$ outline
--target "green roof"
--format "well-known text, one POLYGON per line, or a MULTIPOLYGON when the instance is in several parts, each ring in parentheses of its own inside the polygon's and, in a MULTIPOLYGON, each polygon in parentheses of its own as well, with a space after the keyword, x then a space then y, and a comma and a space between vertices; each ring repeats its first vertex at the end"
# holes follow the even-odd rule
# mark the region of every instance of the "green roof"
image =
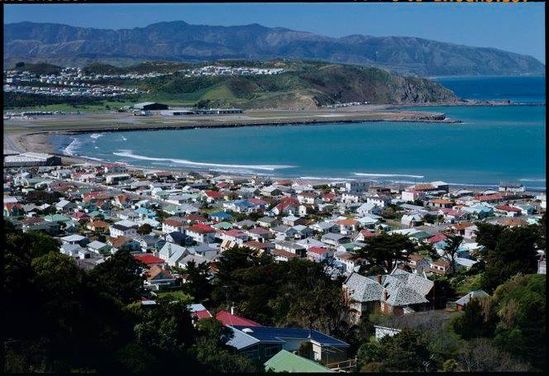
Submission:
POLYGON ((69 217, 59 214, 56 214, 52 215, 48 215, 43 218, 47 221, 54 222, 67 222, 71 220, 69 217))
POLYGON ((233 225, 231 223, 227 222, 220 222, 212 226, 213 227, 219 229, 224 229, 224 230, 233 228, 233 225))
POLYGON ((282 350, 264 363, 266 371, 281 372, 333 372, 333 371, 313 361, 294 354, 285 350, 282 350))

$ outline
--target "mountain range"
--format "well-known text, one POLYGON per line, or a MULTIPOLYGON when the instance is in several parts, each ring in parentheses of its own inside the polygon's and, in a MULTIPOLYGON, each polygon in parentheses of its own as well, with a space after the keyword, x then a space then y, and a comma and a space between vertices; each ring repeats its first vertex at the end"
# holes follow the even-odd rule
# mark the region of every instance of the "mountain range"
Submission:
POLYGON ((353 35, 337 38, 283 28, 271 28, 256 24, 240 26, 220 26, 194 25, 181 21, 155 23, 143 28, 113 30, 77 27, 60 24, 25 22, 6 24, 4 28, 4 67, 19 61, 35 62, 42 61, 64 65, 72 64, 81 65, 100 61, 113 64, 124 65, 154 60, 195 62, 228 59, 244 59, 263 60, 277 58, 311 60, 379 67, 397 72, 425 76, 458 75, 543 75, 546 67, 533 57, 491 48, 472 47, 411 37, 378 37, 363 35, 353 35))

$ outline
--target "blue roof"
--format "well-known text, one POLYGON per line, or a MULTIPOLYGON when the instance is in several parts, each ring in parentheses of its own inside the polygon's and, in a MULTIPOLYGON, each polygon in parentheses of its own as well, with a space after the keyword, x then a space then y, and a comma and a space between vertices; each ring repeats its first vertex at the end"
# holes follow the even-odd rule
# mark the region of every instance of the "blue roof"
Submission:
POLYGON ((210 217, 216 217, 225 219, 229 219, 233 217, 230 214, 223 211, 218 211, 220 212, 217 212, 210 214, 210 217))
MULTIPOLYGON (((243 338, 240 334, 244 333, 248 336, 262 343, 278 343, 283 344, 290 340, 311 340, 317 342, 323 346, 344 347, 350 347, 347 343, 313 329, 293 328, 263 327, 258 327, 236 326, 237 325, 231 327, 235 329, 235 338, 243 338)), ((238 348, 242 348, 240 343, 228 343, 228 344, 238 348)), ((255 341, 249 341, 253 343, 258 343, 255 341)), ((237 340, 236 342, 241 342, 237 340)))
POLYGON ((246 200, 242 199, 244 200, 238 200, 234 201, 234 204, 241 207, 246 207, 250 208, 255 206, 250 202, 246 200))

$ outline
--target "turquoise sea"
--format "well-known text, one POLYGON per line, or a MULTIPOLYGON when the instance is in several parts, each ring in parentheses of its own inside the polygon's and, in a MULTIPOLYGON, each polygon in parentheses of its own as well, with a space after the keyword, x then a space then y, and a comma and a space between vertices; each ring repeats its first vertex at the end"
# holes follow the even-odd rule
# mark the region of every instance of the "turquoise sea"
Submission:
MULTIPOLYGON (((449 117, 464 121, 458 124, 391 122, 338 123, 319 125, 282 126, 150 131, 139 131, 70 136, 54 136, 51 142, 66 153, 86 156, 108 161, 119 161, 146 167, 178 167, 232 173, 261 174, 290 177, 349 179, 365 179, 389 182, 409 182, 441 180, 457 184, 494 185, 503 182, 521 182, 531 188, 545 188, 545 105, 530 105, 526 106, 430 107, 422 109, 447 113, 449 117)), ((473 92, 477 92, 475 99, 512 99, 523 98, 523 102, 545 103, 544 78, 518 77, 512 78, 442 78, 438 80, 462 97, 473 98, 473 92), (517 86, 517 80, 524 83, 517 86), (495 80, 496 84, 486 84, 495 80)))

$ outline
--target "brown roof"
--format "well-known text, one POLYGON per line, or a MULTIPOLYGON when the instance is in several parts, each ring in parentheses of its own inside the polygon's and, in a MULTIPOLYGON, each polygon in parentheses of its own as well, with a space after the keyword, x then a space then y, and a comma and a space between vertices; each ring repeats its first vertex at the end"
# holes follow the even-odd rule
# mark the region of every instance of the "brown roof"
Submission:
POLYGON ((115 248, 119 248, 131 240, 130 238, 124 236, 120 236, 118 237, 110 237, 108 238, 108 242, 115 248))
POLYGON ((280 249, 274 249, 270 251, 273 256, 287 257, 285 258, 291 259, 299 257, 299 256, 293 253, 280 249))

